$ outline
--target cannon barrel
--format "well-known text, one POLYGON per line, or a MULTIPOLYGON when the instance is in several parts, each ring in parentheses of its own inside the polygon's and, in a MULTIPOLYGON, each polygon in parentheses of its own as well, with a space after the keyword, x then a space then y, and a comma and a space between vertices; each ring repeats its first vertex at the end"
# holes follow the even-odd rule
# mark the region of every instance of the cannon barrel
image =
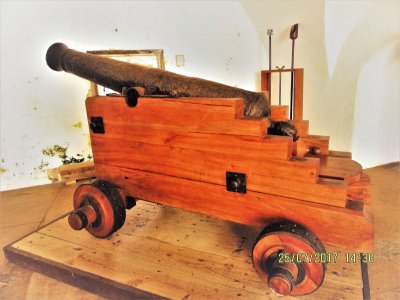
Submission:
POLYGON ((134 87, 140 87, 144 88, 147 95, 161 94, 173 96, 192 97, 208 97, 243 98, 245 106, 244 112, 246 116, 255 117, 262 117, 269 116, 270 112, 268 103, 264 94, 250 91, 199 78, 190 77, 159 69, 144 66, 137 64, 128 63, 92 54, 80 52, 69 48, 64 44, 60 43, 56 43, 48 48, 46 55, 46 60, 49 67, 56 71, 63 71, 71 73, 111 89, 122 94, 127 89, 134 87))

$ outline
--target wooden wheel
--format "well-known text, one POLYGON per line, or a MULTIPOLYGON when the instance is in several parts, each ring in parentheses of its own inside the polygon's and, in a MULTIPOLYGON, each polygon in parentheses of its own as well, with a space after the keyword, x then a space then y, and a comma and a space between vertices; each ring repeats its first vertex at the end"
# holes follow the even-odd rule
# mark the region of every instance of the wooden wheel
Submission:
POLYGON ((264 282, 266 282, 274 293, 283 296, 290 295, 294 296, 305 295, 313 292, 319 288, 323 282, 326 269, 326 264, 319 261, 321 253, 325 253, 324 247, 321 241, 311 232, 302 226, 289 222, 281 222, 266 227, 260 234, 253 247, 253 264, 258 274, 264 282))
POLYGON ((115 187, 115 186, 105 181, 99 180, 92 184, 84 184, 78 187, 74 193, 73 202, 75 211, 71 213, 68 219, 70 226, 76 230, 80 230, 84 228, 96 237, 106 237, 121 228, 125 221, 126 215, 124 202, 120 194, 115 187))

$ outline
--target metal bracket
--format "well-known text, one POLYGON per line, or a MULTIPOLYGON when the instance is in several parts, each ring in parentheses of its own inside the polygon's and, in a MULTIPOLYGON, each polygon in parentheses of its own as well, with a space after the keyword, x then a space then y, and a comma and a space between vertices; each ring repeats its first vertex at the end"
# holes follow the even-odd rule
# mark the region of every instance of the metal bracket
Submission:
POLYGON ((104 124, 103 119, 102 117, 91 117, 90 120, 90 128, 93 132, 94 133, 104 134, 105 132, 104 124))
POLYGON ((227 191, 235 192, 245 194, 246 192, 246 174, 242 173, 228 172, 226 172, 226 187, 227 191))

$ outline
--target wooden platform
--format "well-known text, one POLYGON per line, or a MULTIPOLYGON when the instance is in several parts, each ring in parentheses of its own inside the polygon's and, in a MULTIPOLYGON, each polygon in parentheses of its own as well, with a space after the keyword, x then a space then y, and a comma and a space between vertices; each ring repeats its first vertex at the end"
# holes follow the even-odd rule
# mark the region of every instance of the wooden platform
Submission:
MULTIPOLYGON (((5 254, 10 261, 105 297, 118 295, 118 299, 147 298, 197 299, 203 298, 218 299, 236 298, 251 299, 276 298, 258 277, 252 266, 251 253, 253 242, 258 235, 259 229, 217 219, 203 215, 141 201, 137 206, 128 212, 126 225, 109 239, 98 239, 91 236, 86 232, 76 232, 69 228, 66 218, 62 218, 6 247, 5 254)), ((340 252, 337 264, 329 264, 324 284, 318 291, 308 296, 307 299, 362 299, 360 265, 344 263, 344 253, 340 252)), ((338 251, 332 248, 327 251, 338 251)))

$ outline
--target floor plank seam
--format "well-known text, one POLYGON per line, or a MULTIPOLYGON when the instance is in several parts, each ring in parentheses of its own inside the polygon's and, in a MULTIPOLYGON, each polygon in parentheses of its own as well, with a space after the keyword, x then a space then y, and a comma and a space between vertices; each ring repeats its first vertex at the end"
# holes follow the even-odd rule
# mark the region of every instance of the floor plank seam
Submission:
POLYGON ((35 229, 37 230, 42 227, 44 226, 41 226, 46 217, 54 203, 56 201, 62 190, 62 187, 60 186, 56 194, 55 196, 54 194, 53 200, 49 205, 46 210, 44 214, 43 215, 42 219, 41 219, 39 224, 37 228, 35 229))

